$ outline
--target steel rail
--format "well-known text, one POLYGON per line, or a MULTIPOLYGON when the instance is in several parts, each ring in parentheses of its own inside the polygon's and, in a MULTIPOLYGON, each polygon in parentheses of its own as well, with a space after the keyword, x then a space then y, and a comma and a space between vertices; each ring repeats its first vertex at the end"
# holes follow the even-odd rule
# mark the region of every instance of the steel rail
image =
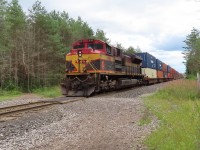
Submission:
POLYGON ((3 116, 11 114, 19 113, 20 112, 24 112, 37 109, 53 105, 64 104, 70 103, 73 102, 82 100, 84 98, 78 98, 80 99, 75 99, 62 101, 56 100, 58 101, 40 101, 28 103, 24 104, 16 105, 0 108, 0 117, 3 116))

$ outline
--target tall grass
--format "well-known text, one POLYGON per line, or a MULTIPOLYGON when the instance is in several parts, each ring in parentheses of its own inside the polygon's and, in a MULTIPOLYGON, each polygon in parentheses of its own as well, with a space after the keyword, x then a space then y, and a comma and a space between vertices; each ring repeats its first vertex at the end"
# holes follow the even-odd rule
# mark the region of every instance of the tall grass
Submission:
MULTIPOLYGON (((39 88, 32 91, 32 93, 42 96, 42 97, 51 98, 62 96, 61 93, 59 86, 55 86, 53 87, 49 87, 39 88)), ((0 102, 3 101, 7 100, 11 100, 17 97, 23 95, 21 94, 25 94, 20 91, 21 90, 16 89, 10 90, 9 91, 3 90, 0 89, 0 102)))
POLYGON ((10 100, 21 95, 23 95, 21 94, 23 93, 18 90, 14 89, 9 91, 3 90, 0 89, 0 103, 1 101, 10 100))
POLYGON ((155 94, 145 99, 145 103, 149 110, 157 116, 160 121, 160 128, 154 132, 147 138, 145 142, 150 149, 157 149, 170 150, 168 149, 180 150, 184 149, 185 150, 195 150, 200 149, 200 94, 196 82, 192 80, 179 80, 170 83, 164 88, 160 90, 155 94))
POLYGON ((40 88, 33 90, 33 94, 34 93, 43 97, 50 98, 52 98, 62 96, 61 94, 60 87, 59 86, 55 86, 53 87, 48 87, 40 88))

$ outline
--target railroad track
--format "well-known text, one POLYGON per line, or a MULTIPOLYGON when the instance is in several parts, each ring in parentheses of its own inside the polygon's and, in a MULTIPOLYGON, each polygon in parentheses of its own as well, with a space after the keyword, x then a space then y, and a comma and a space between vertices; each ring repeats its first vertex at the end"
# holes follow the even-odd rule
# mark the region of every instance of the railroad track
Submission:
POLYGON ((33 112, 38 111, 40 110, 54 105, 65 104, 77 101, 83 100, 85 98, 79 98, 66 100, 66 98, 62 98, 64 99, 51 100, 47 101, 40 101, 28 103, 17 105, 10 106, 6 107, 0 108, 0 120, 1 122, 4 121, 17 118, 22 116, 26 112, 33 112))
MULTIPOLYGON (((11 106, 0 108, 0 122, 17 118, 23 116, 25 112, 31 113, 29 112, 35 112, 41 110, 41 109, 49 107, 54 105, 65 104, 73 102, 82 100, 88 98, 82 97, 72 99, 72 97, 60 97, 62 98, 57 98, 49 100, 33 102, 24 104, 11 106)), ((117 92, 122 91, 120 92, 129 90, 131 89, 118 89, 120 90, 109 92, 104 92, 97 94, 96 94, 92 96, 93 98, 101 96, 107 96, 115 94, 117 92)), ((139 88, 137 87, 132 87, 135 88, 139 88)))
MULTIPOLYGON (((73 102, 82 100, 88 98, 83 97, 75 98, 74 99, 71 97, 60 97, 62 98, 57 98, 53 99, 40 101, 28 103, 17 105, 10 106, 6 107, 0 108, 0 122, 3 122, 8 120, 12 120, 18 118, 22 116, 26 113, 30 113, 39 111, 52 106, 57 105, 65 104, 73 102)), ((106 96, 111 95, 117 92, 115 91, 111 92, 100 93, 96 95, 93 95, 94 99, 96 97, 102 96, 106 96)), ((122 90, 118 90, 118 92, 121 91, 125 91, 128 89, 120 89, 122 90)))

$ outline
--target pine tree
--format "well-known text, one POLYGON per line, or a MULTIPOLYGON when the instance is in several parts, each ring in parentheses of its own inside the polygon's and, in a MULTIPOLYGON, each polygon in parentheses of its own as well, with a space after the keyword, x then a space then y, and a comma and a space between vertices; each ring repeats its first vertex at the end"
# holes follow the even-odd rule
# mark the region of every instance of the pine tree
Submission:
POLYGON ((0 39, 0 89, 4 89, 3 88, 5 81, 6 77, 6 73, 5 72, 7 67, 6 52, 5 53, 6 49, 7 49, 5 40, 7 35, 6 36, 5 27, 5 15, 7 6, 7 2, 3 0, 0 0, 0 36, 1 34, 0 39))
POLYGON ((126 50, 126 53, 132 54, 135 53, 135 49, 131 46, 126 50))
POLYGON ((196 73, 200 71, 200 58, 199 60, 200 56, 200 33, 197 29, 193 28, 190 34, 187 36, 185 41, 184 42, 186 43, 185 52, 184 52, 186 63, 185 62, 186 66, 186 74, 188 75, 193 74, 191 75, 196 75, 196 73))
POLYGON ((95 34, 95 38, 103 41, 107 43, 110 43, 110 40, 106 37, 106 33, 102 30, 98 29, 97 30, 95 34))

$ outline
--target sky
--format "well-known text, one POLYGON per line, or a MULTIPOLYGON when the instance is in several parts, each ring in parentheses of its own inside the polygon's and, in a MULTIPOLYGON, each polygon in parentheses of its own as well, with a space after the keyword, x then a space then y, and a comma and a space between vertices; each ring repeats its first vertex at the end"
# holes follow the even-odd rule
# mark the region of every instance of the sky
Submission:
MULTIPOLYGON (((121 43, 126 48, 132 46, 136 48, 139 47, 144 52, 149 52, 157 58, 166 63, 181 73, 185 73, 185 66, 183 63, 183 53, 184 41, 186 37, 191 31, 193 27, 199 29, 200 25, 200 0, 55 0, 40 0, 42 4, 48 11, 55 10, 68 12, 69 16, 75 19, 79 16, 81 17, 83 21, 87 22, 93 30, 102 29, 106 33, 106 37, 110 39, 112 44, 121 43)), ((24 11, 26 11, 31 8, 35 0, 18 0, 24 11)))

